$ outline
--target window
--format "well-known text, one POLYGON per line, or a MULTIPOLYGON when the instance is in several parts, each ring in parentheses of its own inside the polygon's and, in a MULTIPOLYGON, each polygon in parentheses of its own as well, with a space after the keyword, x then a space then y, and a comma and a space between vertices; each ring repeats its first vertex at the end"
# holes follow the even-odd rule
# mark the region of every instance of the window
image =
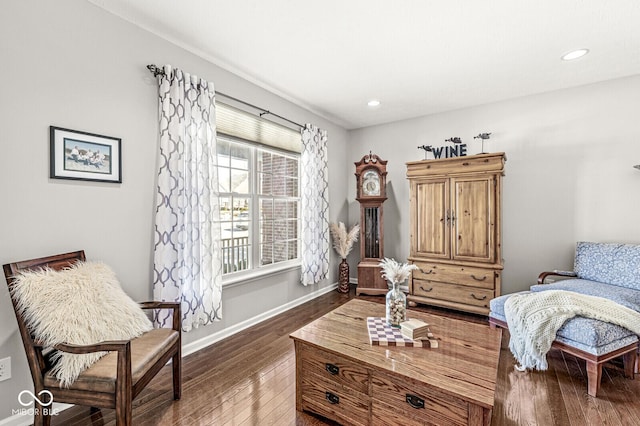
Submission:
POLYGON ((299 231, 300 227, 299 212, 300 201, 299 194, 299 155, 274 149, 228 136, 219 134, 217 140, 220 205, 220 219, 222 238, 224 275, 256 269, 271 265, 299 259, 299 231))

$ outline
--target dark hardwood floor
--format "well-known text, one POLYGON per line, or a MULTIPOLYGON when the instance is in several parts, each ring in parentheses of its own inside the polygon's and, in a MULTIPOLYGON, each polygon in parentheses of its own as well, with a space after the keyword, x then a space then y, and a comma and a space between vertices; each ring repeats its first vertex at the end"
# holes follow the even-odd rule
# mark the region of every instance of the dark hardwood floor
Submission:
MULTIPOLYGON (((295 412, 295 361, 293 343, 288 336, 292 332, 354 297, 353 293, 348 295, 331 292, 184 358, 183 369, 183 392, 181 401, 172 401, 170 368, 166 367, 134 402, 134 425, 320 425, 333 424, 311 414, 295 412)), ((619 366, 614 365, 604 370, 600 398, 593 398, 587 395, 586 374, 584 362, 555 350, 548 354, 550 369, 546 372, 521 373, 514 370, 514 360, 508 348, 509 335, 506 330, 503 336, 492 425, 612 425, 640 425, 640 380, 625 380, 619 366)), ((114 425, 113 409, 93 412, 87 407, 76 406, 62 412, 53 418, 52 425, 114 425)), ((471 315, 425 307, 413 308, 479 323, 486 323, 486 317, 471 315)), ((368 300, 384 303, 384 297, 360 296, 368 300)))

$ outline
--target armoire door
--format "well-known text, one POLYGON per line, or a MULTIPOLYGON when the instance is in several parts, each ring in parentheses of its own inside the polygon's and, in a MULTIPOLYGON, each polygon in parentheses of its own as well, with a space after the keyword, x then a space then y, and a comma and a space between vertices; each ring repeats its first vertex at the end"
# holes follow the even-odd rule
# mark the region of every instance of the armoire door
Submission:
POLYGON ((477 176, 451 178, 452 206, 453 214, 451 220, 452 259, 461 260, 487 262, 493 262, 495 257, 494 242, 495 238, 496 198, 495 192, 496 188, 495 177, 491 175, 481 175, 477 176))
POLYGON ((449 204, 450 200, 449 191, 449 179, 445 178, 416 180, 411 182, 411 225, 411 256, 427 256, 431 258, 440 258, 447 259, 451 258, 450 245, 450 234, 448 219, 450 213, 449 204))

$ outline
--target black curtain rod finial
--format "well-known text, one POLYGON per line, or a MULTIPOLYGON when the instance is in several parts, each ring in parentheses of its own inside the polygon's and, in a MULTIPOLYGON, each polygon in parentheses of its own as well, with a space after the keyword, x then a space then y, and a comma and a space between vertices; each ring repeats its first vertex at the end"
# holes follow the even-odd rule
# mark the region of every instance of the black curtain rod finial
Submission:
POLYGON ((153 64, 149 64, 151 65, 147 65, 147 69, 156 77, 159 75, 163 75, 164 73, 164 71, 160 68, 153 64))

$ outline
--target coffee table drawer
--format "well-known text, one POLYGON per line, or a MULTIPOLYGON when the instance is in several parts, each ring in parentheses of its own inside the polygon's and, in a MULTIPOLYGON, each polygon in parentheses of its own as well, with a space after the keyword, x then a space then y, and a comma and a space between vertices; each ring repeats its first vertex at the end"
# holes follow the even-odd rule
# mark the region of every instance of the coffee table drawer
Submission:
POLYGON ((333 382, 353 389, 363 393, 368 393, 369 379, 369 374, 367 369, 356 363, 340 356, 315 348, 303 346, 301 355, 302 363, 302 371, 322 377, 333 382))
POLYGON ((496 275, 494 269, 489 269, 445 264, 441 264, 421 262, 413 262, 419 269, 413 272, 414 278, 422 280, 456 283, 474 287, 493 289, 495 285, 495 279, 496 275))
POLYGON ((305 373, 301 381, 301 387, 302 409, 308 410, 339 422, 346 425, 369 425, 369 408, 370 400, 367 394, 363 394, 325 379, 314 374, 305 373))
POLYGON ((406 425, 418 424, 463 425, 468 425, 469 407, 466 401, 441 392, 425 384, 417 384, 399 380, 379 373, 372 375, 372 419, 380 419, 381 423, 394 423, 384 418, 387 417, 407 419, 406 425))

